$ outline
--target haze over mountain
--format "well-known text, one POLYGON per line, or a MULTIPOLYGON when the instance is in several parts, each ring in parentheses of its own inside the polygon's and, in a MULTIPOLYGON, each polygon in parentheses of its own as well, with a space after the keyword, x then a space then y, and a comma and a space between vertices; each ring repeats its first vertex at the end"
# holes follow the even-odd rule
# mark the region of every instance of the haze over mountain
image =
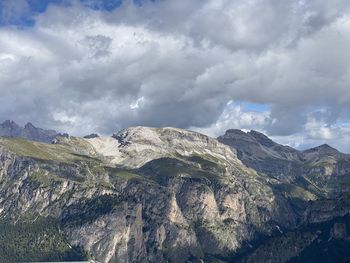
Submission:
POLYGON ((349 259, 350 167, 350 157, 326 145, 304 151, 300 151, 275 143, 263 134, 253 131, 247 133, 237 130, 229 130, 217 140, 199 133, 176 128, 131 127, 120 131, 111 136, 89 136, 82 138, 71 136, 57 136, 52 144, 19 138, 0 137, 0 226, 0 245, 4 262, 25 261, 46 261, 95 259, 102 262, 292 262, 345 262, 349 259))
POLYGON ((62 136, 64 134, 60 134, 53 130, 46 130, 39 128, 35 127, 32 123, 28 122, 24 127, 21 127, 13 121, 9 120, 7 120, 2 123, 0 123, 0 136, 22 138, 37 141, 43 142, 50 143, 54 140, 54 138, 60 135, 62 136))

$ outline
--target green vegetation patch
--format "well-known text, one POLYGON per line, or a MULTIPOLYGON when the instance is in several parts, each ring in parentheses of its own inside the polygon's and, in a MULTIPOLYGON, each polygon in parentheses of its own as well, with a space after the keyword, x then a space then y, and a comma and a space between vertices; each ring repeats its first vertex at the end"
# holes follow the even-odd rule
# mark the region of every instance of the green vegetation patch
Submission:
POLYGON ((29 180, 33 182, 33 183, 37 183, 40 185, 47 187, 51 186, 56 182, 60 182, 64 180, 56 175, 44 170, 39 169, 31 172, 30 172, 29 176, 29 180))
POLYGON ((296 185, 281 183, 283 184, 279 184, 275 185, 275 189, 276 189, 281 192, 285 193, 286 196, 290 198, 299 199, 305 201, 316 200, 317 198, 317 196, 311 192, 303 188, 296 185))
POLYGON ((68 147, 64 145, 54 144, 49 144, 31 141, 18 138, 10 138, 0 137, 0 145, 1 145, 8 149, 12 152, 20 156, 29 157, 37 159, 46 160, 50 160, 59 162, 70 163, 76 161, 89 159, 90 161, 91 158, 87 156, 77 154, 68 147))
POLYGON ((91 199, 86 200, 77 204, 71 205, 73 206, 68 207, 67 212, 62 221, 63 226, 68 227, 75 226, 79 226, 83 225, 87 223, 91 223, 99 217, 112 212, 120 206, 122 201, 121 197, 114 195, 104 195, 91 199))
POLYGON ((325 198, 330 194, 325 190, 327 189, 320 188, 318 184, 317 186, 313 181, 306 177, 299 177, 295 180, 295 184, 308 191, 309 192, 310 192, 319 198, 325 198))
POLYGON ((272 238, 259 247, 245 258, 237 262, 246 263, 281 262, 287 262, 291 259, 297 255, 304 249, 312 243, 316 237, 315 233, 309 232, 305 232, 298 231, 294 232, 290 232, 278 237, 272 238))
POLYGON ((225 159, 219 158, 219 157, 208 154, 194 154, 188 159, 191 159, 196 162, 210 164, 208 165, 216 167, 221 163, 225 163, 226 161, 225 159))
POLYGON ((119 180, 126 181, 134 180, 139 181, 146 182, 154 184, 156 182, 152 180, 151 179, 139 174, 139 171, 137 170, 130 170, 122 168, 114 167, 108 167, 106 168, 107 170, 109 175, 112 182, 118 182, 119 180))
MULTIPOLYGON (((151 161, 147 163, 138 170, 138 173, 142 174, 145 177, 155 181, 161 185, 167 185, 169 179, 176 178, 184 178, 198 182, 209 183, 214 181, 219 182, 222 178, 221 173, 214 170, 205 170, 190 163, 185 161, 174 158, 159 158, 151 161)), ((215 165, 205 159, 200 159, 203 163, 213 165, 215 165)))
POLYGON ((87 255, 81 248, 72 246, 68 243, 64 236, 59 232, 58 223, 55 219, 49 218, 40 218, 34 221, 25 221, 23 220, 15 222, 8 219, 0 219, 0 250, 1 262, 18 262, 41 261, 70 261, 87 260, 87 255))
POLYGON ((138 175, 138 174, 123 170, 116 170, 114 174, 115 176, 123 178, 128 180, 131 179, 140 179, 144 178, 138 175))
POLYGON ((331 220, 326 222, 310 224, 305 224, 294 230, 275 236, 263 238, 257 242, 255 244, 254 248, 249 249, 240 255, 233 255, 231 262, 249 263, 272 262, 282 262, 299 263, 306 262, 310 263, 331 262, 347 262, 350 257, 350 241, 348 238, 348 229, 350 229, 350 215, 345 215, 347 216, 334 218, 331 220), (336 224, 341 225, 345 229, 344 233, 344 237, 333 237, 333 229, 336 224))
MULTIPOLYGON (((198 163, 203 170, 214 171, 221 170, 218 164, 219 162, 219 160, 212 159, 206 158, 202 156, 196 155, 194 155, 188 158, 188 160, 192 162, 198 163)), ((210 155, 209 157, 211 157, 210 155)))

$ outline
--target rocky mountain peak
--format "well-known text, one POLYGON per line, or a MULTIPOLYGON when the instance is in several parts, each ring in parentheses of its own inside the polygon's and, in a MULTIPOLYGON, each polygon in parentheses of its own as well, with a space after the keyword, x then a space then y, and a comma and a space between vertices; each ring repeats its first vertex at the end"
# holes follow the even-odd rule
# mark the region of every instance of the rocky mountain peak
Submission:
POLYGON ((249 167, 277 178, 282 178, 283 180, 290 177, 292 173, 290 169, 294 169, 294 163, 299 163, 302 158, 301 152, 288 146, 281 145, 273 141, 265 135, 257 131, 253 130, 247 133, 237 130, 229 130, 222 136, 218 137, 219 141, 231 147, 237 151, 237 156, 243 163, 249 167))
POLYGON ((24 129, 33 130, 37 128, 30 122, 27 122, 29 123, 25 124, 24 129))
POLYGON ((271 147, 276 145, 276 143, 274 142, 268 137, 262 133, 259 132, 254 130, 251 130, 248 134, 255 138, 256 139, 258 143, 267 147, 271 147))
POLYGON ((224 136, 227 137, 229 137, 234 138, 238 136, 247 136, 247 133, 239 129, 229 129, 228 131, 227 129, 224 136))
POLYGON ((327 144, 323 144, 321 145, 316 147, 303 151, 304 154, 309 154, 316 153, 322 155, 336 155, 343 154, 336 149, 327 144))
POLYGON ((11 120, 7 120, 0 124, 0 136, 10 137, 14 137, 27 139, 37 141, 48 143, 51 143, 54 138, 60 134, 53 130, 46 130, 39 128, 35 127, 32 123, 28 122, 24 127, 19 126, 18 124, 11 120))
POLYGON ((237 129, 230 129, 226 131, 224 135, 218 137, 218 140, 223 143, 227 145, 231 146, 235 148, 235 144, 238 143, 243 142, 256 143, 256 141, 254 137, 253 137, 249 134, 241 130, 237 129))
POLYGON ((6 120, 0 125, 3 127, 19 127, 14 121, 10 120, 6 120))
POLYGON ((329 146, 331 145, 325 144, 323 144, 315 148, 319 148, 321 150, 325 150, 330 151, 328 150, 340 152, 338 150, 333 147, 329 146))
POLYGON ((339 152, 338 150, 328 144, 323 144, 317 147, 317 148, 322 151, 326 151, 339 152))
POLYGON ((221 141, 222 140, 223 140, 227 141, 225 143, 229 145, 234 146, 235 142, 240 142, 242 141, 252 143, 258 145, 258 144, 267 147, 272 147, 278 145, 265 135, 264 134, 254 130, 248 131, 250 132, 245 132, 241 130, 237 129, 230 129, 226 131, 224 135, 219 137, 221 141))
POLYGON ((11 120, 7 120, 0 124, 0 136, 13 137, 19 137, 19 136, 21 132, 21 127, 14 122, 14 121, 11 120))

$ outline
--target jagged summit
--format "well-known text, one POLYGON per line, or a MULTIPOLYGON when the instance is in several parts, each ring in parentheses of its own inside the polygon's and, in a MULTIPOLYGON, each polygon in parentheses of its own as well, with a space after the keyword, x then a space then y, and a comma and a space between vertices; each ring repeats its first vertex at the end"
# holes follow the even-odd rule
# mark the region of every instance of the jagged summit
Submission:
POLYGON ((316 161, 320 159, 330 159, 328 158, 336 159, 340 159, 347 158, 349 155, 342 153, 336 149, 327 144, 322 144, 322 145, 303 151, 304 158, 307 160, 312 161, 316 161))
POLYGON ((226 129, 225 136, 233 136, 242 135, 246 135, 247 133, 239 129, 228 129, 227 131, 226 129))
POLYGON ((19 127, 14 121, 10 120, 5 120, 1 125, 5 127, 19 127))
POLYGON ((36 127, 30 122, 29 122, 25 124, 24 129, 36 129, 36 127))
POLYGON ((338 151, 338 150, 331 146, 327 144, 322 144, 322 145, 312 148, 302 151, 305 153, 317 152, 327 154, 327 153, 331 154, 335 154, 342 153, 338 151))
POLYGON ((22 138, 30 140, 38 141, 47 143, 51 143, 55 137, 59 136, 60 134, 53 130, 46 130, 39 128, 35 127, 31 122, 29 122, 23 127, 19 126, 18 124, 11 120, 7 120, 0 124, 0 136, 11 137, 15 137, 22 138))
POLYGON ((263 145, 267 147, 271 147, 276 145, 278 144, 274 142, 268 137, 264 134, 260 132, 253 130, 246 132, 239 129, 230 129, 225 132, 225 135, 219 137, 222 138, 234 140, 242 140, 251 142, 255 142, 259 144, 263 145))
POLYGON ((14 122, 15 121, 9 120, 7 120, 0 124, 0 132, 1 136, 3 133, 6 137, 7 136, 11 137, 11 135, 15 135, 18 134, 21 128, 21 127, 14 122))
POLYGON ((342 183, 345 177, 349 174, 350 168, 350 155, 342 153, 336 149, 327 144, 321 145, 304 151, 300 151, 288 146, 281 145, 273 141, 265 135, 259 132, 251 131, 246 133, 236 130, 230 130, 218 138, 219 141, 230 146, 237 151, 237 156, 245 165, 274 178, 289 182, 293 181, 303 187, 306 180, 317 186, 318 190, 323 189, 327 194, 336 195, 340 192, 347 191, 348 187, 343 187, 342 183), (341 175, 337 177, 329 177, 334 174, 341 175))
POLYGON ((322 145, 301 151, 298 150, 286 145, 282 145, 275 142, 263 133, 253 130, 246 132, 239 129, 228 129, 224 135, 218 137, 219 141, 232 147, 239 151, 246 152, 251 155, 259 156, 259 152, 264 149, 271 154, 271 150, 276 152, 283 153, 288 153, 286 152, 297 154, 301 156, 311 154, 316 152, 322 155, 346 155, 333 147, 327 144, 322 144, 322 145))
POLYGON ((288 146, 281 145, 273 141, 262 133, 253 130, 246 132, 239 130, 229 130, 223 135, 218 137, 219 141, 236 149, 241 160, 247 160, 247 159, 256 161, 273 158, 274 159, 300 159, 300 152, 288 146))

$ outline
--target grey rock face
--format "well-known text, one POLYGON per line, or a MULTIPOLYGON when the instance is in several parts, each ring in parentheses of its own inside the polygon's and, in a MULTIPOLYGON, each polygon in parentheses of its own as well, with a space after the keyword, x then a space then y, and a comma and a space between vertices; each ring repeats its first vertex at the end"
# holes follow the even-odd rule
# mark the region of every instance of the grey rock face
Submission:
MULTIPOLYGON (((350 206, 347 190, 350 184, 346 181, 350 171, 349 158, 325 145, 316 150, 302 152, 278 144, 258 132, 245 133, 238 130, 230 130, 218 140, 226 144, 202 134, 174 128, 158 128, 134 127, 123 130, 112 137, 95 137, 91 138, 61 137, 56 140, 56 144, 47 144, 15 138, 0 138, 0 218, 11 218, 15 221, 21 218, 54 217, 71 245, 83 247, 92 258, 102 262, 240 262, 287 262, 312 247, 315 241, 322 238, 320 245, 326 245, 330 236, 337 240, 347 242, 348 225, 342 221, 331 221, 340 218, 348 217, 350 206), (318 231, 327 233, 324 238, 318 231), (322 196, 325 190, 328 195, 322 196)), ((10 122, 5 125, 16 131, 16 125, 10 122)), ((29 124, 27 130, 34 129, 29 124)))
POLYGON ((299 173, 299 167, 302 162, 303 157, 302 153, 288 146, 281 145, 274 142, 266 136, 256 131, 251 131, 246 133, 240 130, 229 130, 222 136, 218 137, 218 141, 231 147, 236 150, 238 158, 246 165, 258 171, 279 179, 289 181, 299 173))
POLYGON ((0 124, 0 136, 10 137, 14 137, 27 139, 37 141, 48 143, 52 142, 54 138, 60 135, 56 131, 50 130, 46 130, 39 128, 35 127, 32 123, 28 123, 23 127, 21 127, 14 122, 9 120, 7 120, 0 124))
POLYGON ((324 145, 303 151, 299 151, 287 146, 277 144, 264 135, 255 131, 245 132, 238 130, 229 130, 217 139, 235 150, 239 159, 246 165, 271 178, 277 178, 281 183, 274 184, 275 194, 279 193, 286 196, 290 205, 297 208, 294 213, 301 215, 301 221, 298 227, 283 234, 267 238, 259 245, 244 256, 236 260, 240 262, 330 262, 329 259, 341 261, 348 257, 346 250, 338 249, 336 246, 349 247, 350 243, 347 237, 348 219, 350 211, 349 206, 350 176, 350 156, 340 152, 328 145, 324 145), (311 199, 307 202, 302 203, 293 197, 300 189, 306 190, 300 195, 311 199), (295 187, 291 195, 287 192, 295 187))
POLYGON ((292 148, 288 146, 281 145, 273 141, 265 135, 253 130, 246 133, 240 130, 229 130, 222 136, 218 137, 219 141, 234 148, 239 152, 241 156, 251 157, 253 159, 265 159, 272 158, 293 161, 298 161, 302 160, 302 155, 299 151, 292 148))
POLYGON ((0 138, 0 217, 8 217, 19 218, 30 215, 53 216, 61 222, 60 228, 66 235, 71 244, 81 246, 96 259, 103 262, 199 262, 208 258, 217 258, 228 259, 244 244, 253 240, 259 235, 269 235, 279 228, 295 228, 297 219, 284 197, 274 193, 269 179, 261 176, 241 163, 230 148, 207 136, 178 129, 169 129, 133 128, 122 132, 125 143, 121 145, 113 138, 103 138, 83 139, 71 137, 55 144, 44 144, 16 139, 0 138), (101 154, 123 155, 113 163, 101 154), (134 155, 141 165, 125 162, 124 154, 130 161, 134 155), (113 149, 102 147, 106 142, 116 143, 113 149))
POLYGON ((98 134, 94 133, 87 135, 82 138, 88 139, 97 138, 100 136, 98 134))
POLYGON ((350 190, 348 175, 350 172, 350 155, 342 153, 328 145, 324 145, 303 151, 299 151, 288 146, 284 146, 276 143, 264 135, 255 131, 245 132, 238 130, 228 130, 224 135, 219 137, 218 140, 223 143, 232 147, 237 153, 238 158, 246 165, 273 178, 276 178, 288 183, 294 183, 301 187, 309 190, 313 193, 319 196, 335 196, 350 190))

